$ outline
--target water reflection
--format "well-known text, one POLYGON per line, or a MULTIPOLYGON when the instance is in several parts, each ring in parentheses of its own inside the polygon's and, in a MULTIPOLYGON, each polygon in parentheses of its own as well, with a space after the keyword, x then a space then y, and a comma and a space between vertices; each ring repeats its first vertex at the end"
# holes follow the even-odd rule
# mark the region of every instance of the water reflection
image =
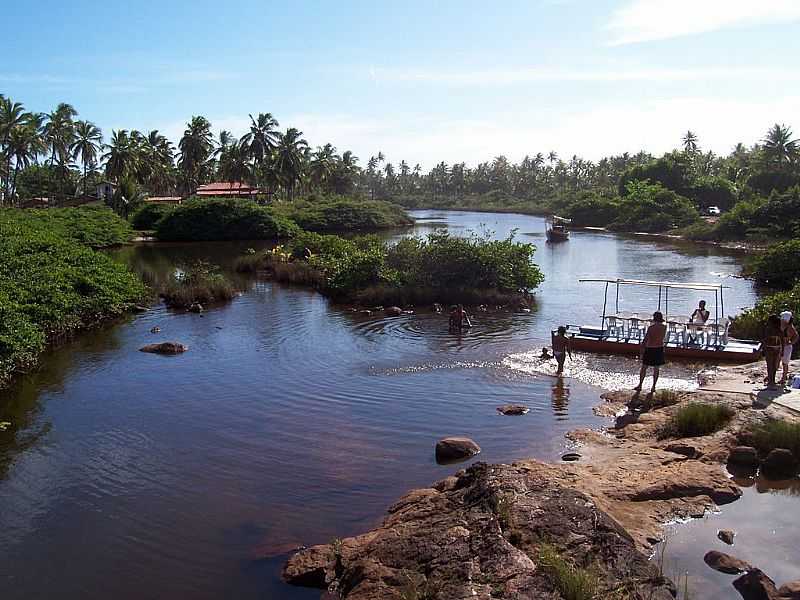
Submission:
POLYGON ((559 377, 553 383, 551 389, 551 400, 554 414, 558 420, 566 420, 569 413, 568 409, 569 405, 570 390, 569 386, 565 384, 564 379, 559 377))

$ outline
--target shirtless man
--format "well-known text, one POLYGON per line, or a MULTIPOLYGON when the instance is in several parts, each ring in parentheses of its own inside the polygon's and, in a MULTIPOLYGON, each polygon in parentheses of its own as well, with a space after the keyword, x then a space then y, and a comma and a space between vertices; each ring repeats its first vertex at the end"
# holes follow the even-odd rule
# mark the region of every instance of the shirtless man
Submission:
POLYGON ((640 353, 640 360, 643 362, 640 370, 640 380, 638 385, 634 389, 636 392, 641 391, 643 382, 646 376, 647 368, 653 366, 653 381, 651 393, 655 391, 657 381, 659 377, 660 367, 665 363, 664 352, 664 342, 667 330, 662 313, 658 311, 653 314, 652 323, 648 329, 642 341, 640 353))
POLYGON ((558 326, 557 335, 553 337, 552 341, 553 355, 556 359, 558 364, 557 375, 562 375, 564 364, 567 354, 569 354, 570 359, 572 358, 571 349, 571 345, 569 339, 566 335, 566 326, 558 326))

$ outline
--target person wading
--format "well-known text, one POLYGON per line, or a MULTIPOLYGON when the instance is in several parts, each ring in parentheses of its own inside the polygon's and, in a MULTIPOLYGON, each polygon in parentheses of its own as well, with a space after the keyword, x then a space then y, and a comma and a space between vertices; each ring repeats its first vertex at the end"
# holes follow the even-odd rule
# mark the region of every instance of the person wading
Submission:
POLYGON ((653 381, 651 393, 655 391, 660 372, 660 367, 665 363, 664 352, 664 342, 667 330, 662 312, 656 311, 653 315, 652 323, 648 328, 641 345, 640 356, 641 364, 639 384, 633 389, 638 392, 641 391, 648 367, 653 367, 653 381))

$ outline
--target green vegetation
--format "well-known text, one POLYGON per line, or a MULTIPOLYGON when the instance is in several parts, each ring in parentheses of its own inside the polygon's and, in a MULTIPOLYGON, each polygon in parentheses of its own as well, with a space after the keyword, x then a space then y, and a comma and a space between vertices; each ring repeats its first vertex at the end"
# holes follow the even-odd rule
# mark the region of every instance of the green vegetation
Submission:
POLYGON ((43 211, 0 210, 0 385, 6 384, 12 375, 33 368, 48 343, 59 341, 75 332, 126 312, 147 293, 143 284, 123 266, 87 246, 110 245, 126 239, 130 231, 127 225, 107 210, 63 209, 43 211))
POLYGON ((522 291, 535 289, 543 279, 541 272, 532 261, 536 246, 517 242, 513 238, 497 241, 475 235, 468 238, 453 237, 446 233, 434 233, 425 238, 406 238, 391 246, 376 236, 365 236, 349 239, 336 236, 305 232, 290 240, 287 245, 255 257, 248 253, 237 264, 237 270, 252 271, 261 268, 269 269, 278 280, 313 286, 334 299, 368 305, 453 303, 478 304, 485 303, 504 304, 525 299, 522 291))
POLYGON ((599 585, 597 576, 590 571, 573 565, 560 554, 554 546, 544 543, 539 549, 539 558, 540 564, 551 578, 554 585, 564 600, 591 600, 596 597, 599 585))
POLYGON ((133 228, 140 231, 151 230, 155 229, 157 225, 167 214, 171 213, 174 207, 170 205, 150 203, 140 206, 130 217, 130 221, 133 228))
POLYGON ((797 459, 800 460, 800 423, 777 420, 771 420, 755 427, 750 433, 749 437, 758 451, 765 456, 773 449, 780 448, 790 450, 797 459))
POLYGON ((734 415, 735 411, 726 405, 691 402, 679 408, 660 432, 659 437, 663 438, 670 437, 694 437, 708 435, 721 429, 734 415))
POLYGON ((215 265, 202 261, 198 261, 193 264, 180 270, 172 276, 172 280, 164 285, 160 294, 167 306, 171 308, 188 308, 193 304, 198 303, 204 305, 229 301, 236 296, 236 290, 215 265))
POLYGON ((626 185, 626 192, 619 204, 618 216, 609 226, 614 229, 625 231, 659 232, 695 222, 700 217, 690 201, 658 183, 652 183, 645 181, 633 180, 626 185))
POLYGON ((800 281, 797 281, 792 289, 767 296, 758 301, 754 307, 745 311, 733 319, 730 329, 731 335, 743 339, 761 339, 767 319, 770 315, 778 314, 784 310, 791 310, 795 315, 800 314, 800 281))
POLYGON ((765 251, 758 254, 751 260, 747 270, 759 283, 767 284, 774 287, 789 288, 800 278, 800 240, 795 239, 773 245, 765 251))
POLYGON ((360 230, 372 230, 401 227, 411 225, 413 221, 400 206, 382 201, 360 200, 341 197, 330 197, 321 199, 311 198, 290 203, 281 203, 274 206, 275 213, 286 217, 297 223, 302 229, 317 232, 336 232, 360 230))
POLYGON ((298 229, 293 222, 284 217, 276 215, 267 207, 260 206, 250 200, 217 198, 201 199, 197 198, 189 200, 169 211, 156 223, 155 234, 162 241, 173 241, 238 240, 271 240, 285 238, 297 233, 298 229))

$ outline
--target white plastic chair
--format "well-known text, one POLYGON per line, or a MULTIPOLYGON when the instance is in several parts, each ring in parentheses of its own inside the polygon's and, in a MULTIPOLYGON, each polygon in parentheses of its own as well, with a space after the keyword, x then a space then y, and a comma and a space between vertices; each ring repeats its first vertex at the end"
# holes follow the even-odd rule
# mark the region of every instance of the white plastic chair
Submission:
POLYGON ((631 317, 633 318, 628 319, 629 325, 628 330, 628 334, 627 339, 631 339, 635 338, 638 342, 642 340, 646 332, 647 322, 635 317, 631 317))
POLYGON ((667 322, 667 332, 666 343, 669 343, 670 338, 674 338, 676 344, 680 341, 680 346, 686 346, 686 338, 687 332, 685 324, 674 322, 667 322))
POLYGON ((621 338, 624 336, 624 324, 621 320, 614 316, 606 317, 608 337, 612 337, 621 338))

